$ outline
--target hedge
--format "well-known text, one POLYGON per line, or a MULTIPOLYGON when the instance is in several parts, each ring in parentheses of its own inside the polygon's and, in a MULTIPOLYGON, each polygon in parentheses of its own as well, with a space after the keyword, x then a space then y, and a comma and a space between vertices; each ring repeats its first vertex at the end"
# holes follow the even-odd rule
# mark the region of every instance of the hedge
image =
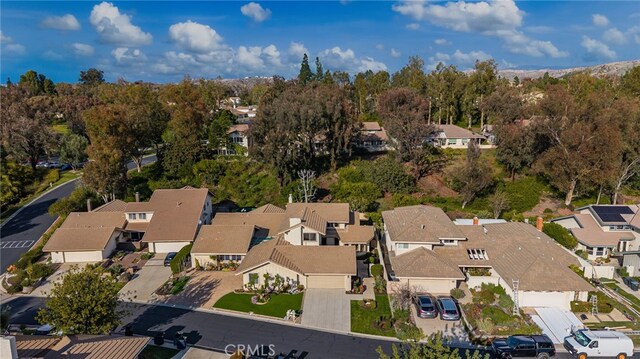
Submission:
POLYGON ((556 223, 545 223, 543 227, 543 232, 560 244, 566 248, 571 250, 577 247, 578 243, 576 239, 571 235, 567 229, 556 223))
POLYGON ((383 268, 381 264, 376 264, 371 266, 371 274, 375 277, 381 277, 383 274, 383 268))
POLYGON ((192 244, 190 244, 183 247, 170 262, 170 266, 173 274, 175 274, 179 273, 183 270, 184 262, 187 257, 190 253, 191 252, 192 244))

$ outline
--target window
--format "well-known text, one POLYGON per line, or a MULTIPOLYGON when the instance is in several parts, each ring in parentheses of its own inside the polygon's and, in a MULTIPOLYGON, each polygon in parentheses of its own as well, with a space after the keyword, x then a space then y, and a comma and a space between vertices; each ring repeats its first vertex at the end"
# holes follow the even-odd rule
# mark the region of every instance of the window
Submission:
POLYGON ((142 220, 146 220, 146 213, 139 213, 138 216, 139 219, 142 220))
POLYGON ((303 233, 303 240, 306 241, 315 241, 317 240, 316 235, 315 233, 303 233))
POLYGON ((129 213, 128 215, 128 219, 131 220, 136 220, 136 214, 134 213, 129 213))
POLYGON ((604 248, 602 247, 597 247, 596 250, 596 255, 600 256, 604 255, 604 248))
POLYGON ((407 243, 397 243, 396 246, 397 249, 407 249, 409 248, 409 244, 407 243))
POLYGON ((462 144, 465 145, 470 141, 467 139, 462 139, 462 144))
POLYGON ((594 249, 592 247, 588 247, 587 250, 587 251, 589 255, 593 255, 594 253, 594 249))
POLYGON ((474 260, 488 260, 488 257, 485 250, 483 249, 467 249, 467 251, 469 259, 474 260))
POLYGON ((455 245, 457 241, 456 240, 448 239, 444 239, 440 241, 445 245, 455 245))
POLYGON ((615 226, 609 226, 609 230, 615 230, 615 226))
POLYGON ((449 144, 447 145, 455 145, 457 143, 457 139, 448 139, 447 143, 449 144))

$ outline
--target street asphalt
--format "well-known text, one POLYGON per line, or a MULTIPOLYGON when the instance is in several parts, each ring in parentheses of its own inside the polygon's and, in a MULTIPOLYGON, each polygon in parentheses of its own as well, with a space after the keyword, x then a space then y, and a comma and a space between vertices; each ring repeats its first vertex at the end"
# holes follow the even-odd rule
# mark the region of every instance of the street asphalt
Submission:
MULTIPOLYGON (((57 187, 36 200, 32 203, 26 206, 12 218, 3 224, 0 228, 0 274, 4 273, 9 265, 16 262, 22 254, 28 251, 53 223, 57 217, 53 217, 48 214, 48 210, 49 206, 61 198, 68 197, 73 191, 79 182, 77 179, 57 187)), ((143 165, 155 162, 157 157, 154 155, 143 159, 143 165)), ((134 163, 129 163, 127 168, 131 169, 135 168, 134 163)))
MULTIPOLYGON (((296 326, 261 321, 207 312, 143 304, 123 303, 122 307, 130 313, 121 326, 115 331, 123 334, 125 325, 130 324, 135 334, 153 336, 160 332, 164 332, 166 341, 171 341, 175 333, 182 332, 186 337, 189 344, 212 349, 222 350, 231 345, 274 345, 276 351, 288 353, 294 349, 299 353, 308 352, 307 358, 378 358, 377 348, 381 346, 385 353, 390 354, 392 341, 325 332, 296 326)), ((38 310, 45 303, 43 298, 19 296, 2 305, 7 305, 11 314, 10 323, 15 324, 36 325, 35 316, 38 310)), ((558 353, 554 358, 565 359, 574 358, 566 353, 558 353)), ((464 349, 459 352, 464 356, 464 349)))

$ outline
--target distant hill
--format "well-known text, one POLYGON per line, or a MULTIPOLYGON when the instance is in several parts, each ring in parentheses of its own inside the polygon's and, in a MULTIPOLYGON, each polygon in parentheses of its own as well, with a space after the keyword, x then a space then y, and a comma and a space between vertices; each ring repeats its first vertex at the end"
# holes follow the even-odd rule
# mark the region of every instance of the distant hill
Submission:
POLYGON ((636 66, 640 66, 640 60, 632 60, 628 61, 615 62, 591 66, 585 67, 580 67, 557 69, 559 68, 533 69, 511 69, 499 70, 499 75, 512 80, 516 75, 519 79, 530 78, 535 79, 543 76, 545 72, 548 72, 550 76, 559 78, 575 72, 586 71, 590 72, 593 76, 621 76, 630 69, 636 66))

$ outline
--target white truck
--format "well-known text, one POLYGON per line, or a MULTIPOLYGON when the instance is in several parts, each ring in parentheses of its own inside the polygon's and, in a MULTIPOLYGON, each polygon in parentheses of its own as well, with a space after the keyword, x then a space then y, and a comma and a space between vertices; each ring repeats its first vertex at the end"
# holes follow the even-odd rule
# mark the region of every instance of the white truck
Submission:
POLYGON ((631 339, 623 333, 611 330, 593 330, 581 329, 573 332, 573 334, 564 339, 564 348, 579 359, 586 359, 589 357, 614 357, 617 359, 625 359, 633 355, 634 345, 631 339))

